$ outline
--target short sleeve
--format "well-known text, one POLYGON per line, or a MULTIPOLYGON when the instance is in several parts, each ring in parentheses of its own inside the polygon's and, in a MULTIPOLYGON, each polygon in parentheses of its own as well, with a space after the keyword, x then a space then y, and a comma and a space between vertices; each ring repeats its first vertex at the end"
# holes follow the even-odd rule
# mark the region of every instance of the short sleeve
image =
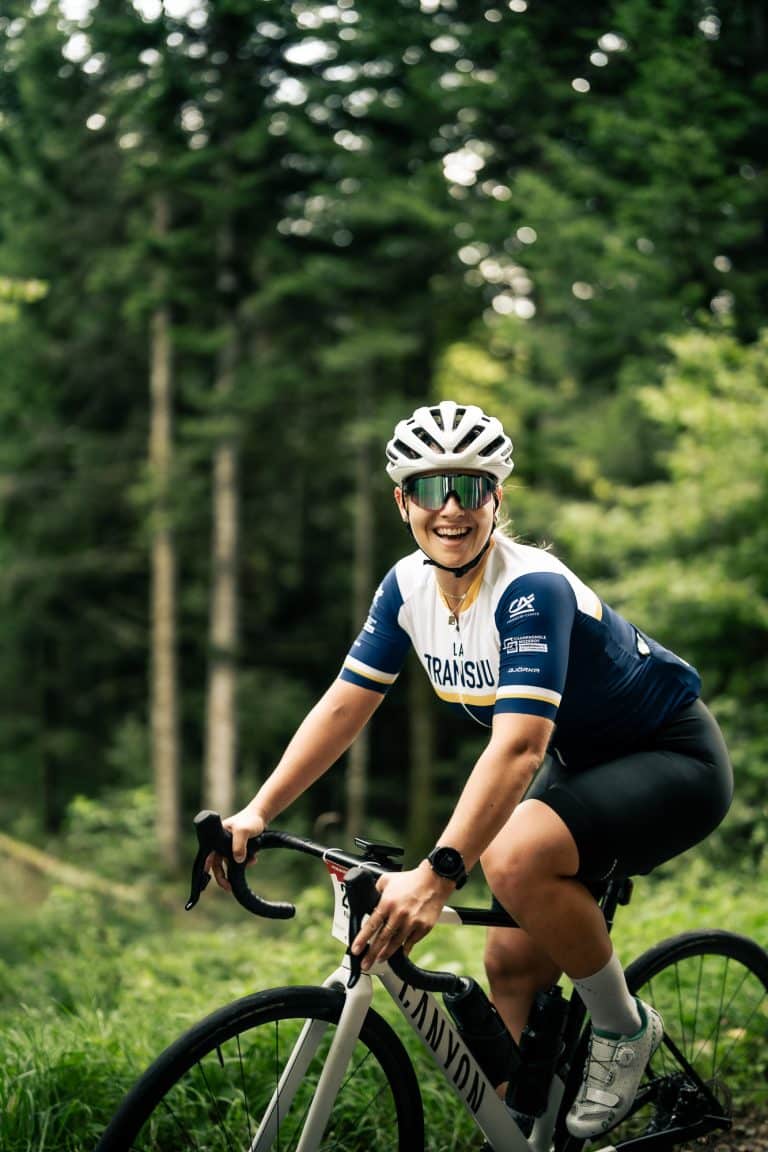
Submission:
POLYGON ((507 589, 499 602, 496 612, 496 620, 500 641, 499 684, 494 711, 536 715, 554 721, 560 704, 567 675, 571 636, 576 613, 576 597, 568 581, 558 573, 536 572, 517 578, 507 589))
POLYGON ((366 620, 357 638, 352 645, 341 669, 340 679, 383 694, 395 681, 401 670, 411 643, 409 636, 397 621, 403 600, 394 567, 376 591, 366 620))

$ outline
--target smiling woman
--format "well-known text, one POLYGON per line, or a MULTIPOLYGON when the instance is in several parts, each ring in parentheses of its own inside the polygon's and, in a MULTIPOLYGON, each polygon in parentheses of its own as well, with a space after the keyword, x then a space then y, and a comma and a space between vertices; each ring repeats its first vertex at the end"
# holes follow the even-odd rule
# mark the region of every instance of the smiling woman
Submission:
MULTIPOLYGON (((396 507, 418 548, 395 564, 376 591, 367 620, 345 659, 339 677, 302 723, 272 775, 247 807, 224 822, 232 834, 235 859, 243 860, 248 837, 257 835, 345 752, 384 698, 413 646, 438 697, 488 729, 490 739, 473 768, 435 849, 413 869, 379 878, 380 902, 352 944, 366 969, 428 935, 446 900, 480 861, 492 892, 520 927, 489 929, 485 963, 494 1001, 512 1034, 519 1038, 535 996, 566 971, 592 1016, 594 1060, 586 1063, 584 1084, 568 1116, 569 1131, 580 1140, 601 1133, 626 1116, 663 1027, 657 1010, 631 995, 593 892, 595 884, 617 871, 627 875, 648 871, 702 839, 720 822, 731 800, 731 766, 717 725, 700 700, 697 671, 621 617, 549 551, 521 545, 496 527, 503 482, 513 469, 512 444, 499 421, 473 405, 445 401, 422 407, 397 424, 386 450, 396 507), (604 1091, 607 1066, 612 1091, 604 1091)), ((214 853, 208 862, 221 886, 229 886, 222 860, 214 853)))
POLYGON ((489 548, 502 496, 501 483, 512 472, 512 444, 498 420, 488 416, 475 406, 462 407, 448 401, 435 408, 420 408, 410 419, 400 422, 387 446, 388 474, 398 484, 394 494, 402 517, 427 558, 426 562, 449 574, 438 585, 441 594, 455 601, 463 601, 470 590, 466 578, 481 561, 489 548))

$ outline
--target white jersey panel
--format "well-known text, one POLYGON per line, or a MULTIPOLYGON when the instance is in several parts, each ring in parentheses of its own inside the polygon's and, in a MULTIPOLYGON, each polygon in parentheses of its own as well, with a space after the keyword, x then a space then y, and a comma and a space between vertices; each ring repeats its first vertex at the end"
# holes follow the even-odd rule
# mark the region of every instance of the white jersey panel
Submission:
POLYGON ((471 586, 458 617, 440 593, 435 570, 418 551, 403 558, 391 569, 376 593, 368 617, 341 670, 344 679, 382 693, 396 680, 411 644, 439 697, 490 726, 495 711, 526 713, 558 721, 557 749, 582 756, 599 745, 607 748, 627 744, 661 724, 671 712, 699 695, 700 683, 695 670, 605 605, 595 592, 549 551, 518 543, 497 532, 483 568, 471 586))

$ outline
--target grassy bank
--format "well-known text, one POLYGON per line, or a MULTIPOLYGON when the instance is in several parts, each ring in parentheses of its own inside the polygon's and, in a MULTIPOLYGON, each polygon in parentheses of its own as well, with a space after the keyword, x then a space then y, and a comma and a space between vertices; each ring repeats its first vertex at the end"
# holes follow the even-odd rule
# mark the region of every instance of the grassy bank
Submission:
MULTIPOLYGON (((90 1150, 125 1088, 151 1059, 185 1028, 218 1006, 254 990, 275 985, 320 982, 337 960, 340 947, 327 937, 330 889, 309 887, 300 894, 297 920, 277 926, 254 920, 218 893, 210 893, 192 914, 180 912, 184 891, 162 892, 139 907, 118 906, 104 897, 55 888, 36 891, 32 900, 3 905, 3 943, 0 958, 0 1147, 6 1152, 82 1152, 90 1150)), ((620 911, 615 930, 616 947, 625 962, 664 936, 695 926, 722 927, 752 935, 768 946, 768 918, 765 911, 765 879, 714 873, 693 856, 656 879, 639 881, 631 907, 620 911)), ((424 966, 447 967, 477 976, 482 974, 482 930, 438 927, 416 952, 415 959, 424 966)), ((430 1116, 431 1147, 435 1152, 469 1147, 466 1130, 450 1104, 437 1097, 425 1069, 420 1078, 430 1116)), ((462 894, 462 903, 480 902, 487 896, 479 887, 462 894)))

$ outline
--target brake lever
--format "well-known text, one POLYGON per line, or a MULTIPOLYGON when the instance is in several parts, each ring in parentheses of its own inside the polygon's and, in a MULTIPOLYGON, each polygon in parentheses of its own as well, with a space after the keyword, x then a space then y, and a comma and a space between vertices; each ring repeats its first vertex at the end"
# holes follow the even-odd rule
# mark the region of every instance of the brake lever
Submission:
POLYGON ((352 945, 363 925, 363 918, 374 910, 380 899, 381 895, 376 887, 377 876, 367 869, 358 866, 349 870, 344 879, 345 888, 349 909, 349 923, 348 952, 350 959, 350 976, 348 982, 348 989, 356 987, 362 973, 362 960, 368 950, 368 945, 361 954, 352 954, 352 945))
POLYGON ((202 894, 208 885, 211 879, 210 873, 206 871, 204 865, 208 854, 204 853, 202 849, 198 849, 192 868, 192 873, 189 898, 185 904, 185 910, 191 910, 198 902, 202 894))
POLYGON ((185 905, 185 910, 190 910, 196 905, 211 879, 210 873, 205 870, 205 863, 211 852, 216 852, 229 859, 231 855, 231 837, 228 838, 218 813, 203 811, 196 816, 194 821, 198 842, 198 849, 193 864, 189 899, 185 905))
POLYGON ((248 885, 245 873, 246 863, 255 856, 259 843, 259 836, 248 840, 245 863, 235 861, 232 852, 232 836, 223 826, 220 815, 204 809, 194 818, 199 848, 193 863, 190 896, 185 906, 186 910, 193 908, 210 881, 210 875, 205 868, 205 862, 212 851, 227 859, 227 872, 233 894, 241 905, 254 914, 273 919, 287 919, 295 916, 295 905, 288 903, 267 901, 254 894, 248 885))
MULTIPOLYGON (((352 990, 359 981, 362 970, 362 960, 369 946, 359 955, 352 954, 351 946, 362 926, 364 917, 375 909, 382 895, 376 887, 377 876, 366 868, 356 867, 347 872, 345 879, 345 887, 349 908, 349 938, 350 974, 347 987, 352 990)), ((403 982, 426 991, 456 994, 464 989, 464 980, 453 973, 433 971, 420 968, 411 961, 401 946, 388 960, 390 967, 403 982)))

